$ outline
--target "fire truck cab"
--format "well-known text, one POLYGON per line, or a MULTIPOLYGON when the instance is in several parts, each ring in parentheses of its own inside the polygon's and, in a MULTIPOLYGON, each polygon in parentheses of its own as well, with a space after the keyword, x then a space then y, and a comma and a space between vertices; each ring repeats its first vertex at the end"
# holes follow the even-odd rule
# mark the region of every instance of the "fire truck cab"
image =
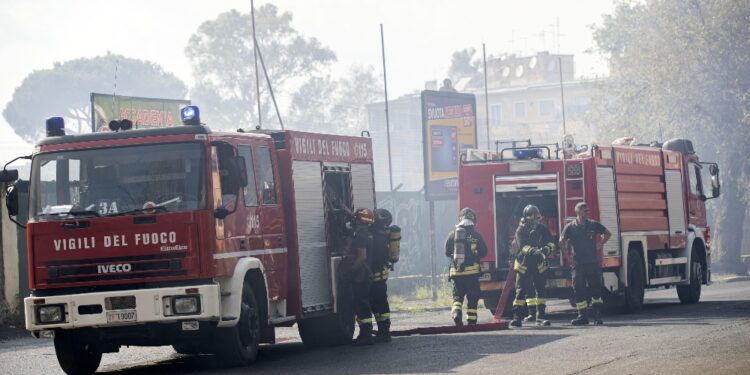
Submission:
MULTIPOLYGON (((58 361, 66 373, 88 373, 96 371, 103 353, 117 352, 122 345, 171 345, 180 353, 214 352, 228 365, 246 365, 256 358, 259 343, 274 343, 274 327, 297 325, 306 346, 348 344, 354 332, 354 317, 347 285, 338 278, 338 266, 348 249, 347 219, 356 207, 375 208, 371 139, 366 138, 287 131, 215 132, 196 121, 197 108, 183 111, 184 126, 128 130, 115 124, 112 132, 65 136, 61 117, 48 120, 48 137, 39 142, 33 154, 27 234, 30 296, 24 299, 26 328, 35 335, 54 334, 58 361)), ((4 171, 1 177, 6 184, 17 178, 17 171, 4 171)), ((17 203, 10 199, 9 213, 18 212, 17 203)))
MULTIPOLYGON (((586 202, 590 209, 590 218, 599 221, 612 233, 612 237, 597 254, 602 268, 605 303, 622 305, 628 312, 642 309, 645 288, 676 286, 681 303, 694 303, 699 300, 701 285, 709 285, 711 278, 710 230, 706 222, 705 200, 719 197, 719 168, 715 163, 701 162, 689 140, 675 139, 660 145, 620 145, 592 146, 590 150, 576 150, 571 141, 563 151, 558 145, 534 145, 528 140, 521 148, 516 142, 510 147, 488 151, 470 150, 459 167, 459 206, 475 208, 478 218, 477 229, 482 233, 490 250, 488 256, 481 261, 481 286, 486 305, 494 312, 502 289, 509 286, 504 285, 512 259, 511 242, 525 206, 531 204, 538 206, 543 217, 542 222, 558 240, 563 227, 575 217, 574 206, 580 202, 586 202), (711 179, 711 189, 704 183, 711 179)), ((572 298, 571 259, 567 253, 558 249, 549 256, 547 295, 552 298, 572 298)))

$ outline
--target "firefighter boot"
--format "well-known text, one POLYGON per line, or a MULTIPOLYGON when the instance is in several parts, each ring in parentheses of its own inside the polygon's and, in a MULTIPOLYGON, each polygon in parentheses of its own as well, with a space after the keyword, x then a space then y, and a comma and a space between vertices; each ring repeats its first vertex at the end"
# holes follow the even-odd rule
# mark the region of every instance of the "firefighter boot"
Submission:
POLYGON ((536 323, 540 326, 550 326, 550 321, 546 319, 546 305, 544 304, 538 304, 537 307, 536 323))
POLYGON ((513 319, 510 323, 510 326, 517 327, 522 327, 522 324, 523 320, 521 316, 522 316, 522 306, 514 306, 513 311, 513 319))
POLYGON ((372 335, 372 324, 364 324, 360 325, 360 329, 358 337, 354 340, 353 345, 356 346, 360 346, 371 345, 374 343, 372 335))
POLYGON ((456 326, 461 326, 463 325, 462 318, 462 302, 454 302, 453 305, 452 312, 451 316, 456 326))
POLYGON ((578 316, 570 322, 574 326, 588 325, 589 323, 587 311, 586 309, 581 309, 583 310, 578 310, 578 316))
POLYGON ((378 322, 378 330, 376 335, 374 339, 376 343, 386 343, 391 341, 390 326, 390 320, 386 320, 378 322))
POLYGON ((592 307, 593 319, 594 325, 603 325, 603 321, 601 318, 601 311, 600 306, 596 305, 595 303, 592 307))
POLYGON ((523 320, 525 322, 535 322, 537 318, 536 313, 537 308, 536 305, 529 305, 527 306, 528 314, 523 320))

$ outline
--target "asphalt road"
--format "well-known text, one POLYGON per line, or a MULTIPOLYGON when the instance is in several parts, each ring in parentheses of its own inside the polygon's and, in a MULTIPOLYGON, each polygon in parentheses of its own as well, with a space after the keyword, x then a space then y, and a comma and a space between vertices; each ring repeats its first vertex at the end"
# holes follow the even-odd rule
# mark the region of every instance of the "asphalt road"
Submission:
MULTIPOLYGON (((151 348, 123 348, 120 353, 105 355, 99 371, 112 374, 275 374, 287 373, 326 374, 464 373, 469 374, 528 373, 543 374, 750 374, 750 281, 712 284, 704 289, 701 303, 694 305, 679 305, 674 289, 647 292, 644 312, 628 315, 611 315, 606 317, 604 326, 573 327, 568 323, 575 315, 565 301, 552 304, 552 327, 525 327, 521 329, 465 334, 400 337, 390 343, 366 347, 345 347, 310 350, 301 345, 295 329, 285 329, 280 332, 280 344, 262 347, 258 362, 249 368, 222 369, 212 356, 184 356, 176 354, 169 347, 151 348)), ((0 332, 0 374, 62 374, 57 364, 51 340, 34 338, 7 331, 0 332)), ((448 310, 394 315, 395 330, 449 323, 448 310)), ((490 321, 489 313, 484 311, 480 313, 480 321, 490 321)))

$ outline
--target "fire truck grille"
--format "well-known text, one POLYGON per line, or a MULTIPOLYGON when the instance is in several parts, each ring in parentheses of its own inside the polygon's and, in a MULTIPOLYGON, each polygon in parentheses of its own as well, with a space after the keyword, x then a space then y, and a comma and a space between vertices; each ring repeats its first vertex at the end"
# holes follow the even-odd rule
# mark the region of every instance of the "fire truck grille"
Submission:
POLYGON ((182 269, 183 260, 185 253, 175 254, 157 254, 153 255, 73 260, 47 262, 47 280, 49 284, 130 279, 186 275, 186 271, 182 269))

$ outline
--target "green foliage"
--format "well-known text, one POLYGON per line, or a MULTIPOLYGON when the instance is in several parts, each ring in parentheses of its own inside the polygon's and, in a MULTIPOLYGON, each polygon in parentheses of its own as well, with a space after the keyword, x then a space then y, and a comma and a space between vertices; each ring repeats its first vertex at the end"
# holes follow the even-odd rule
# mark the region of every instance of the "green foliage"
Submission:
POLYGON ((292 97, 288 121, 290 129, 351 135, 359 135, 361 131, 368 129, 366 105, 376 101, 379 97, 380 93, 377 79, 374 74, 373 67, 353 66, 344 78, 336 81, 329 76, 323 77, 313 77, 300 87, 292 97))
POLYGON ((468 87, 481 87, 483 84, 483 76, 480 67, 482 63, 481 57, 474 48, 468 48, 462 50, 456 51, 452 54, 451 65, 448 71, 448 76, 454 85, 455 85, 462 79, 467 77, 471 79, 468 87))
POLYGON ((741 230, 750 193, 747 188, 750 175, 750 165, 747 161, 750 135, 750 33, 750 2, 739 0, 722 1, 694 0, 662 0, 645 2, 619 2, 613 14, 605 17, 601 26, 593 29, 598 52, 610 58, 611 77, 602 87, 601 95, 597 98, 589 121, 599 128, 600 133, 612 139, 626 135, 634 135, 639 142, 676 137, 692 138, 703 160, 718 160, 722 165, 723 194, 715 204, 717 242, 723 264, 728 266, 738 263, 742 236, 741 230))
MULTIPOLYGON (((192 93, 193 100, 205 108, 203 112, 208 123, 217 128, 232 129, 257 124, 257 113, 254 56, 251 15, 233 10, 221 14, 214 20, 204 22, 191 37, 185 52, 192 64, 195 83, 192 93)), ((292 16, 289 12, 279 13, 277 6, 266 4, 256 10, 256 32, 260 51, 263 55, 267 71, 277 98, 291 93, 292 87, 297 86, 313 77, 336 60, 335 54, 314 38, 306 38, 291 26, 292 16)), ((265 124, 275 121, 275 113, 259 61, 261 95, 261 109, 265 124)))
POLYGON ((91 58, 81 58, 61 63, 55 63, 52 69, 34 71, 28 75, 14 93, 12 99, 3 110, 3 115, 12 128, 23 138, 30 142, 35 142, 44 135, 44 121, 49 116, 61 116, 66 118, 69 131, 85 132, 90 130, 90 92, 113 93, 115 70, 117 65, 117 94, 135 96, 181 99, 185 97, 187 90, 185 84, 172 74, 166 72, 158 65, 154 63, 113 54, 91 58))

